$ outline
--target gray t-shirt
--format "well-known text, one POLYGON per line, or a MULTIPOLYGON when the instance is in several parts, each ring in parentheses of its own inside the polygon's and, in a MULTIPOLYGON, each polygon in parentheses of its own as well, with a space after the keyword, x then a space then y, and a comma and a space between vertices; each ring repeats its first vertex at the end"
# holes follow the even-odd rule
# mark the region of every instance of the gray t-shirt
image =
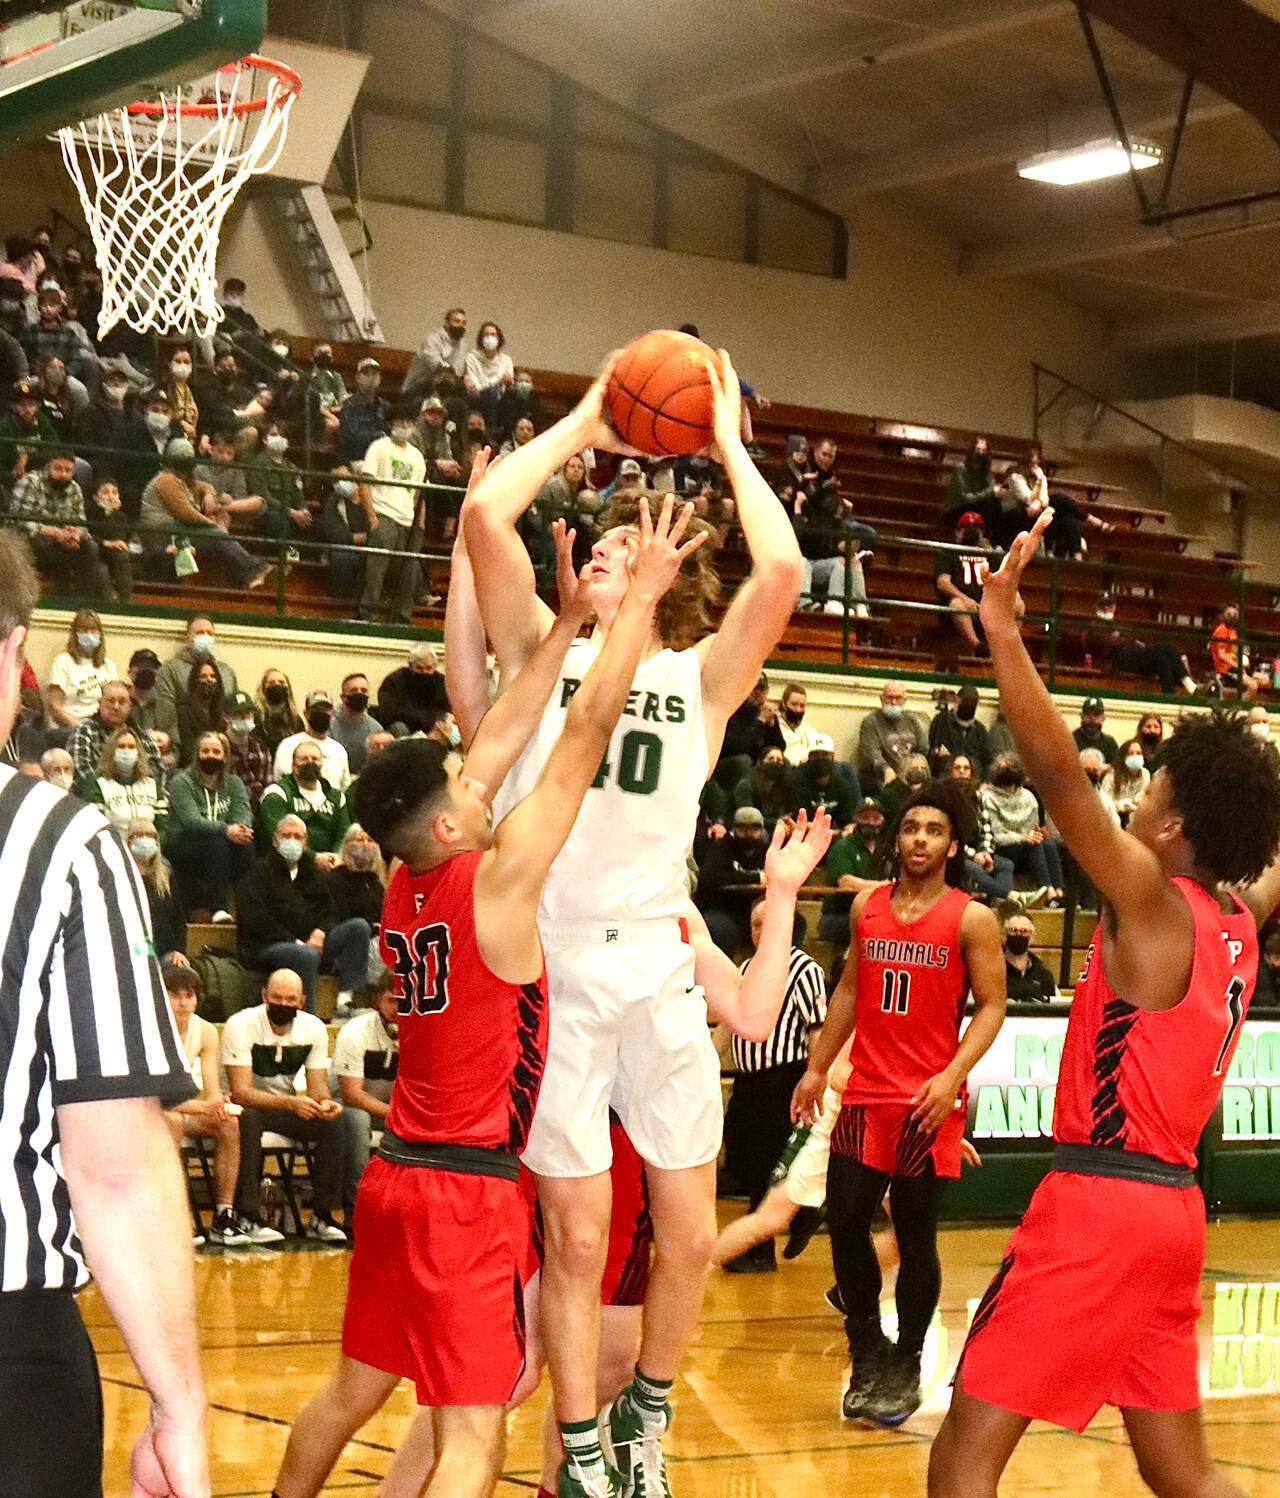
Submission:
POLYGON ((382 731, 382 724, 366 711, 353 721, 349 721, 344 717, 343 708, 337 707, 330 724, 329 735, 346 748, 351 775, 358 775, 364 764, 367 740, 375 733, 382 731))

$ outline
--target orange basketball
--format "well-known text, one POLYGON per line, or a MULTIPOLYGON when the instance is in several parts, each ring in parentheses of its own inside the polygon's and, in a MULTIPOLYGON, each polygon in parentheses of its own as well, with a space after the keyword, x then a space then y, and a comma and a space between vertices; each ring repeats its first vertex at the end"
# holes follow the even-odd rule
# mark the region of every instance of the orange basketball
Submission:
POLYGON ((611 422, 621 439, 640 450, 653 455, 687 455, 705 448, 713 438, 713 394, 705 363, 714 356, 704 343, 690 335, 670 330, 655 330, 635 339, 622 351, 607 385, 606 401, 611 422))

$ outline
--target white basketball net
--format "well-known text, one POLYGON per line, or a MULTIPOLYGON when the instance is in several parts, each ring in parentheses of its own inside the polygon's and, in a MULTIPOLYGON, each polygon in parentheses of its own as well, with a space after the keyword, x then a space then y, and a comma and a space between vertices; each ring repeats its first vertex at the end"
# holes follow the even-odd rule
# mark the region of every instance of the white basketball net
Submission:
POLYGON ((144 106, 121 107, 59 131, 62 154, 80 197, 94 244, 104 289, 99 331, 104 333, 123 319, 140 332, 210 335, 223 316, 217 300, 216 259, 222 222, 237 193, 250 177, 270 170, 281 153, 297 88, 296 76, 254 57, 219 70, 194 100, 190 89, 165 92, 144 106), (265 100, 254 99, 253 91, 265 79, 265 100))

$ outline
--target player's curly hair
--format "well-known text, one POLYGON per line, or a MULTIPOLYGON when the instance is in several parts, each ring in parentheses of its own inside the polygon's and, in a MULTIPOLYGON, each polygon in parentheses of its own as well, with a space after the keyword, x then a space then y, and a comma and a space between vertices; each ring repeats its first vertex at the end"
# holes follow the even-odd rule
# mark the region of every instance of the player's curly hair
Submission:
POLYGON ((967 888, 965 845, 972 840, 976 823, 976 816, 970 799, 957 783, 934 778, 914 790, 882 837, 878 857, 886 877, 896 880, 900 873, 900 857, 898 851, 898 839, 902 823, 909 811, 922 806, 939 810, 948 818, 952 837, 957 844, 957 852, 947 861, 944 877, 949 886, 960 889, 967 888))
POLYGON ((351 810, 356 820, 380 847, 385 859, 410 856, 404 834, 407 825, 424 805, 442 796, 448 785, 445 762, 453 751, 446 745, 422 738, 404 738, 389 745, 367 763, 353 785, 350 795, 351 810))
POLYGON ((1160 763, 1171 783, 1171 802, 1183 820, 1183 835, 1192 849, 1197 865, 1214 879, 1228 884, 1249 883, 1260 877, 1280 849, 1280 759, 1272 745, 1250 734, 1244 714, 1235 709, 1218 709, 1208 713, 1182 716, 1162 747, 1160 763))
MULTIPOLYGON (((664 644, 674 649, 688 648, 710 631, 709 609, 719 596, 720 585, 713 558, 714 545, 705 543, 684 560, 678 580, 657 605, 657 624, 664 644)), ((599 535, 621 526, 639 526, 639 501, 648 500, 652 516, 656 517, 665 496, 655 491, 626 491, 612 499, 599 522, 599 535)), ((713 529, 706 521, 694 516, 685 532, 684 540, 713 529)))

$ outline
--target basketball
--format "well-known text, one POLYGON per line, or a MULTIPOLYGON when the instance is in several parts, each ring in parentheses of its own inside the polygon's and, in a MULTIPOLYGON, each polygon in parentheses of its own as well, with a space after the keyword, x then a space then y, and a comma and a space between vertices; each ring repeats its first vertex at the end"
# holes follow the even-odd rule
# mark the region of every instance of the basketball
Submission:
POLYGON ((688 455, 705 448, 713 438, 713 394, 705 362, 714 355, 702 341, 687 334, 670 330, 654 330, 632 341, 621 353, 608 383, 606 397, 611 423, 621 439, 641 451, 655 455, 688 455))

